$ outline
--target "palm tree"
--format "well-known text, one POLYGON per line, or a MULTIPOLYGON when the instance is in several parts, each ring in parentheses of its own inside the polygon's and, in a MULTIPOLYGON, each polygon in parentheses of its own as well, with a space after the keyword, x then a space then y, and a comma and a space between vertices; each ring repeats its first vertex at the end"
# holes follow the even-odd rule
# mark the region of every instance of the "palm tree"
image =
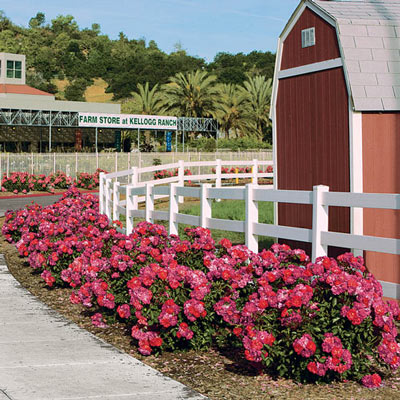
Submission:
MULTIPOLYGON (((132 99, 127 100, 123 105, 123 111, 129 113, 147 115, 162 115, 164 110, 161 104, 162 95, 158 89, 158 83, 150 90, 148 81, 144 85, 140 83, 137 84, 137 92, 132 92, 132 99)), ((122 136, 123 141, 127 139, 133 140, 135 135, 133 131, 123 131, 122 136)), ((146 130, 144 132, 146 145, 151 143, 151 131, 146 130)))
POLYGON ((138 92, 133 92, 132 94, 134 102, 133 107, 133 111, 140 114, 147 115, 157 115, 163 112, 162 102, 162 97, 160 91, 158 91, 158 84, 154 85, 154 86, 150 91, 149 86, 149 82, 146 82, 144 86, 140 83, 137 84, 138 92))
POLYGON ((265 136, 270 125, 269 114, 272 89, 272 82, 271 78, 268 79, 264 76, 247 77, 248 78, 239 89, 241 93, 245 98, 245 106, 255 125, 255 133, 258 138, 261 139, 265 136))
POLYGON ((210 75, 205 71, 197 70, 197 71, 186 73, 178 73, 173 77, 170 78, 170 82, 164 86, 163 93, 165 96, 162 103, 166 110, 173 112, 178 116, 197 117, 213 117, 216 111, 216 105, 218 101, 219 92, 218 88, 215 84, 216 76, 210 75))
POLYGON ((247 102, 247 95, 244 95, 239 89, 238 85, 234 84, 220 84, 220 102, 217 106, 216 118, 218 119, 220 129, 223 131, 229 140, 230 133, 234 133, 236 137, 237 135, 244 136, 250 128, 251 120, 246 108, 247 102))

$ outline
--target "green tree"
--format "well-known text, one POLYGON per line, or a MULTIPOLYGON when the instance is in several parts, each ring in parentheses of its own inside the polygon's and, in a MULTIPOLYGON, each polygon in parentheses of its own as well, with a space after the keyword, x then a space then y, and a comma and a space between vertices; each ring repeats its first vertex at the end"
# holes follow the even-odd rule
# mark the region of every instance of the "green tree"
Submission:
POLYGON ((29 22, 29 27, 33 29, 37 28, 41 26, 45 23, 45 14, 41 12, 38 12, 35 17, 32 17, 29 22))
POLYGON ((65 90, 65 96, 66 100, 75 101, 85 101, 84 93, 88 85, 88 83, 86 79, 82 78, 77 78, 69 83, 65 90))
POLYGON ((170 82, 164 86, 163 94, 164 92, 163 105, 166 110, 180 116, 195 117, 211 117, 216 114, 219 95, 219 88, 215 85, 216 79, 215 75, 210 75, 205 71, 197 70, 197 71, 186 73, 178 73, 173 77, 170 78, 170 82))
POLYGON ((132 94, 134 101, 134 108, 133 112, 146 115, 157 115, 163 112, 162 102, 162 98, 161 94, 158 90, 158 84, 154 85, 152 89, 149 88, 149 82, 147 82, 143 86, 140 82, 137 86, 138 92, 133 92, 132 94))
POLYGON ((239 89, 245 100, 244 105, 249 116, 253 120, 255 127, 254 134, 260 139, 265 139, 271 142, 269 113, 272 90, 272 82, 271 78, 268 79, 264 76, 259 75, 254 77, 249 77, 239 89))
POLYGON ((220 130, 225 133, 225 137, 229 139, 231 133, 235 136, 244 136, 250 129, 252 121, 248 112, 247 101, 247 95, 240 91, 238 85, 234 84, 220 84, 220 94, 221 98, 220 102, 217 106, 217 111, 216 116, 218 120, 220 130))

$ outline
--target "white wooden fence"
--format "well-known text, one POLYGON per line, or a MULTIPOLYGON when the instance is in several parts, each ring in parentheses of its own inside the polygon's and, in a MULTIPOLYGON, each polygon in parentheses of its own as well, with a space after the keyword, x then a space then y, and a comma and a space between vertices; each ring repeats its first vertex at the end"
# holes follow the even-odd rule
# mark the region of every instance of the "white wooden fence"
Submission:
POLYGON ((144 167, 153 166, 155 158, 163 164, 174 163, 179 160, 183 160, 188 162, 195 161, 215 161, 216 159, 231 160, 235 159, 246 160, 251 160, 255 158, 265 161, 272 160, 272 151, 268 150, 258 152, 254 151, 222 152, 223 151, 211 152, 166 152, 142 153, 138 152, 124 153, 11 153, 0 152, 0 178, 5 173, 7 176, 13 172, 28 172, 32 174, 43 174, 48 175, 57 171, 64 171, 68 176, 75 177, 81 172, 93 173, 98 168, 111 172, 115 172, 136 167, 140 168, 144 167))
MULTIPOLYGON (((245 236, 245 244, 253 251, 258 252, 258 236, 266 236, 312 243, 312 259, 326 255, 328 246, 333 246, 394 254, 400 254, 400 239, 332 232, 328 232, 328 211, 330 206, 400 210, 400 194, 381 194, 338 192, 330 192, 328 186, 314 186, 313 191, 275 190, 272 185, 262 186, 257 184, 259 177, 271 177, 272 174, 258 173, 258 166, 272 164, 253 160, 253 173, 221 174, 221 167, 229 163, 217 160, 215 164, 216 172, 212 174, 184 176, 182 171, 188 167, 205 166, 206 162, 172 164, 144 169, 135 169, 100 176, 100 209, 111 219, 118 220, 120 214, 126 215, 126 228, 124 232, 128 234, 133 230, 133 217, 142 218, 150 222, 159 221, 169 221, 169 234, 178 234, 178 223, 236 232, 243 232, 245 236), (313 206, 313 221, 311 229, 260 223, 258 216, 258 202, 308 204, 313 206), (237 221, 213 218, 211 214, 211 202, 219 199, 244 200, 246 212, 244 221, 237 221), (140 173, 175 167, 179 168, 178 176, 154 181, 140 182, 140 173), (179 213, 179 204, 184 197, 192 197, 200 199, 200 216, 196 216, 179 213), (253 183, 240 187, 222 187, 222 178, 236 178, 237 176, 251 178, 253 183), (169 196, 169 211, 160 211, 154 209, 155 199, 169 196), (215 183, 215 188, 209 183, 201 183, 200 187, 184 187, 184 181, 190 179, 202 182, 213 179, 215 183), (123 176, 130 176, 130 184, 122 185, 114 179, 123 176), (145 210, 138 210, 138 201, 145 201, 145 210), (120 201, 120 194, 126 195, 126 200, 120 201)), ((390 297, 400 297, 400 285, 394 296, 391 288, 390 297)), ((238 165, 250 164, 244 161, 231 163, 238 165)))

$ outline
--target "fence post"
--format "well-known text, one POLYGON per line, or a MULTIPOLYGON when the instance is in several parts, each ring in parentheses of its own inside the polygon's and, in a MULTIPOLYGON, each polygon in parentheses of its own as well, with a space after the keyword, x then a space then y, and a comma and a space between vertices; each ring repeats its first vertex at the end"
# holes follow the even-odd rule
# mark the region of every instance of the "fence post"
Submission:
POLYGON ((75 153, 75 177, 79 176, 78 175, 78 153, 75 153))
POLYGON ((169 205, 169 235, 178 235, 178 224, 176 221, 176 215, 179 211, 179 206, 177 193, 177 189, 178 183, 172 183, 170 184, 169 205))
MULTIPOLYGON (((198 161, 201 161, 201 150, 198 154, 198 161)), ((202 174, 201 173, 201 168, 199 165, 198 170, 198 175, 202 174)))
MULTIPOLYGON (((132 182, 133 187, 138 187, 138 180, 139 178, 138 173, 138 169, 139 168, 135 167, 131 170, 133 170, 132 179, 131 184, 132 182)), ((132 202, 133 200, 133 207, 136 211, 138 208, 138 196, 134 196, 132 202)))
POLYGON ((147 183, 145 187, 145 220, 148 222, 153 223, 154 199, 152 193, 154 185, 147 183))
POLYGON ((96 169, 100 168, 99 167, 99 155, 97 151, 96 153, 96 169))
POLYGON ((111 215, 110 198, 110 193, 111 187, 110 189, 111 183, 111 179, 105 179, 105 213, 109 219, 111 219, 111 215))
POLYGON ((115 172, 119 171, 118 170, 118 152, 115 152, 115 172))
MULTIPOLYGON (((221 179, 222 173, 221 159, 216 159, 216 177, 215 186, 216 188, 220 188, 221 187, 222 177, 221 179)), ((217 202, 219 202, 222 200, 220 199, 216 199, 217 202)))
POLYGON ((257 159, 253 159, 252 174, 253 174, 252 179, 252 183, 258 185, 258 161, 257 159))
POLYGON ((245 243, 248 248, 252 251, 256 253, 258 252, 258 237, 254 233, 254 224, 258 222, 258 202, 254 201, 254 190, 256 187, 256 185, 246 184, 245 189, 245 211, 246 209, 245 218, 245 243))
MULTIPOLYGON (((184 185, 184 160, 179 160, 178 163, 179 164, 178 171, 178 181, 179 185, 183 187, 184 185)), ((179 203, 183 203, 184 202, 184 198, 183 196, 179 196, 179 200, 178 198, 179 203)))
POLYGON ((208 189, 213 186, 210 184, 201 184, 200 191, 200 226, 204 228, 207 228, 207 219, 212 217, 212 212, 211 201, 208 197, 208 189))
POLYGON ((104 214, 104 177, 105 173, 103 172, 102 171, 99 175, 99 210, 100 214, 104 214))
POLYGON ((323 185, 313 186, 313 210, 312 233, 312 261, 314 262, 316 258, 327 255, 327 246, 322 244, 321 237, 321 233, 328 231, 328 222, 329 220, 328 215, 329 207, 323 204, 324 198, 324 193, 329 192, 329 187, 323 185))
POLYGON ((118 209, 120 197, 119 189, 120 183, 116 181, 113 185, 113 220, 119 220, 119 213, 118 209))
POLYGON ((34 172, 34 155, 32 151, 31 156, 31 173, 33 176, 34 172))
POLYGON ((221 186, 221 180, 222 170, 221 163, 221 159, 217 159, 216 162, 216 180, 215 187, 220 188, 221 186))
POLYGON ((133 218, 131 215, 131 210, 132 212, 135 208, 134 204, 133 197, 137 198, 137 196, 133 196, 132 193, 133 186, 131 185, 127 185, 126 190, 126 235, 130 235, 132 233, 133 229, 133 218))
POLYGON ((7 163, 6 168, 7 178, 9 175, 9 163, 10 165, 9 158, 9 153, 7 153, 7 163))
POLYGON ((57 154, 53 153, 53 171, 54 175, 56 171, 56 155, 57 154))

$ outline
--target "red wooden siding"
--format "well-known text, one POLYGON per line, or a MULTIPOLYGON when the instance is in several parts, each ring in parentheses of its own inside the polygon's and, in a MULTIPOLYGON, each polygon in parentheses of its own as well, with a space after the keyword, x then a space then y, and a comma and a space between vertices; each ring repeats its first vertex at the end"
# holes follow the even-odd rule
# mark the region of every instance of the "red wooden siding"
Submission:
POLYGON ((340 53, 337 41, 335 28, 329 24, 308 8, 306 8, 285 40, 283 46, 283 51, 281 63, 281 70, 300 66, 321 61, 338 58, 340 57, 340 53), (316 43, 314 46, 303 48, 301 46, 301 31, 315 26, 315 33, 316 43))
MULTIPOLYGON (((362 118, 363 134, 363 184, 364 192, 377 193, 400 193, 400 113, 365 113, 362 118)), ((389 237, 400 239, 400 211, 392 210, 364 209, 364 235, 389 237)), ((393 255, 371 252, 365 252, 366 265, 377 279, 400 284, 400 255, 393 255)))
MULTIPOLYGON (((348 97, 342 68, 338 68, 279 80, 277 103, 277 145, 278 189, 312 190, 313 185, 323 184, 329 186, 331 191, 349 191, 349 146, 348 97)), ((312 211, 311 206, 282 204, 278 208, 278 216, 279 224, 298 227, 311 228, 312 224, 312 211)), ((332 207, 329 212, 330 216, 330 231, 349 232, 350 219, 349 208, 332 207)), ((310 246, 301 246, 309 251, 310 246)), ((292 243, 291 246, 300 244, 292 243)), ((332 251, 332 255, 338 252, 332 251)), ((339 253, 344 251, 340 248, 339 253)))

